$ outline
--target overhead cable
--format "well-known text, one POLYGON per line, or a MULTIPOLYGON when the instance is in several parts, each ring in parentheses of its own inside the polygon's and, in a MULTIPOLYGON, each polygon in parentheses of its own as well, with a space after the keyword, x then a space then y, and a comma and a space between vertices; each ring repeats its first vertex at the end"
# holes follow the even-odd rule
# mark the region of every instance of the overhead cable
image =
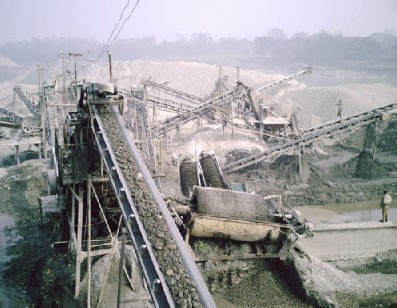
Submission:
POLYGON ((130 0, 128 0, 127 3, 122 10, 121 14, 120 15, 119 19, 117 23, 114 27, 106 43, 103 47, 100 54, 103 54, 104 50, 105 52, 106 47, 110 45, 110 42, 114 34, 122 19, 124 13, 127 8, 130 4, 130 0))
POLYGON ((126 11, 130 4, 130 0, 127 0, 127 3, 122 10, 118 21, 112 31, 106 43, 99 54, 96 58, 94 62, 97 62, 102 56, 110 47, 118 37, 121 32, 123 29, 126 23, 131 17, 134 12, 140 1, 141 0, 137 0, 134 6, 131 10, 128 16, 122 21, 125 10, 126 11), (121 22, 121 26, 119 28, 119 26, 121 22))

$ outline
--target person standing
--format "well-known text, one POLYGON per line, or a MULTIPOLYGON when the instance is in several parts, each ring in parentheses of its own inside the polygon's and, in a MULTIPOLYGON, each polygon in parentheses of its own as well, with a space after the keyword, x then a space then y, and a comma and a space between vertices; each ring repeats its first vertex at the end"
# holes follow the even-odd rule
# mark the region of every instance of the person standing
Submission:
POLYGON ((382 209, 382 218, 381 222, 383 222, 383 223, 388 221, 388 210, 392 200, 391 196, 387 193, 389 192, 387 191, 382 192, 384 193, 383 197, 382 197, 380 206, 382 209))

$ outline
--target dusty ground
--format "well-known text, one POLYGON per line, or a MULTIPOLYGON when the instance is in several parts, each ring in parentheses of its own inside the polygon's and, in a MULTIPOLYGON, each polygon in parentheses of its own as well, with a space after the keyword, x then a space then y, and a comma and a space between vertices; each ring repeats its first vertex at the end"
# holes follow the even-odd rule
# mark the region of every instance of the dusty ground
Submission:
MULTIPOLYGON (((310 204, 343 203, 377 199, 385 187, 391 191, 393 198, 397 201, 397 159, 396 120, 383 122, 377 129, 375 140, 367 128, 359 129, 351 135, 323 142, 306 149, 301 176, 298 172, 296 158, 287 156, 281 157, 271 165, 264 164, 250 168, 244 172, 226 176, 228 182, 247 182, 250 189, 262 194, 282 194, 285 202, 291 206, 310 204), (364 149, 371 150, 376 143, 376 159, 373 164, 364 149)), ((16 301, 27 306, 31 300, 50 302, 53 298, 45 298, 45 292, 36 287, 42 278, 44 284, 56 286, 60 279, 66 280, 66 287, 71 282, 67 272, 55 274, 55 269, 68 264, 70 260, 46 263, 49 270, 43 272, 43 256, 50 253, 47 243, 51 236, 53 226, 40 227, 36 198, 46 191, 40 163, 25 163, 21 168, 11 167, 14 163, 13 156, 3 156, 3 167, 0 180, 0 211, 4 228, 1 249, 7 248, 8 253, 17 255, 10 264, 1 263, 6 282, 0 281, 4 287, 0 293, 1 299, 5 304, 16 301), (13 245, 12 239, 18 234, 23 237, 13 245)), ((330 87, 310 87, 310 83, 303 80, 289 83, 264 95, 276 105, 276 111, 283 115, 293 110, 297 111, 301 125, 306 128, 336 118, 336 101, 343 99, 347 115, 390 103, 397 97, 397 87, 374 84, 367 85, 359 84, 341 85, 330 87)), ((296 277, 284 275, 285 266, 271 262, 256 266, 242 274, 234 283, 228 284, 224 277, 226 272, 219 271, 218 283, 214 285, 217 294, 215 298, 219 307, 304 307, 310 306, 298 298, 302 290, 292 290, 289 285, 294 285, 296 277)), ((127 88, 132 84, 138 84, 143 77, 156 76, 156 81, 172 80, 171 86, 202 97, 213 89, 218 69, 214 66, 188 62, 170 63, 136 61, 115 64, 114 69, 121 85, 127 88)), ((182 140, 175 140, 174 152, 180 155, 200 153, 202 149, 214 148, 222 161, 230 151, 243 148, 252 151, 262 150, 264 145, 258 145, 258 137, 236 134, 232 140, 230 130, 226 136, 216 131, 217 127, 211 127, 191 139, 182 133, 182 140)), ((33 81, 38 72, 34 68, 14 80, 0 83, 1 106, 24 115, 24 107, 17 104, 11 104, 13 85, 23 83, 31 93, 37 89, 33 81)), ((249 85, 262 85, 280 78, 282 76, 241 70, 241 80, 249 85)), ((374 296, 361 302, 360 306, 395 305, 395 296, 391 294, 378 298, 374 296)), ((106 65, 83 73, 87 79, 100 80, 100 76, 107 78, 106 65)), ((357 270, 383 271, 367 262, 357 270)), ((163 186, 167 190, 177 189, 173 184, 165 182, 163 186)), ((344 302, 345 306, 360 299, 353 297, 344 302)), ((176 175, 172 166, 168 165, 169 170, 176 175)), ((353 268, 351 264, 345 266, 344 270, 353 268)))
POLYGON ((37 197, 44 193, 46 188, 45 178, 42 175, 43 167, 42 163, 35 161, 29 161, 25 162, 20 166, 9 166, 10 162, 13 164, 14 157, 8 156, 3 149, 1 174, 0 183, 0 199, 2 200, 0 208, 0 212, 3 218, 1 226, 2 230, 2 255, 7 255, 9 258, 2 259, 1 266, 3 279, 1 281, 1 297, 0 302, 7 306, 12 303, 9 307, 14 306, 30 305, 30 296, 26 296, 32 289, 32 285, 38 282, 41 278, 34 274, 40 275, 37 269, 37 263, 49 250, 49 240, 46 245, 41 245, 40 241, 45 241, 48 234, 45 229, 40 227, 40 214, 37 202, 37 197))
POLYGON ((47 186, 45 174, 46 167, 44 160, 38 160, 38 153, 36 149, 23 148, 21 155, 21 165, 16 165, 14 153, 10 148, 1 147, 0 158, 0 212, 0 227, 2 231, 1 242, 1 255, 6 257, 1 259, 0 266, 1 277, 0 282, 0 307, 47 307, 53 304, 57 306, 61 303, 66 307, 79 307, 70 294, 73 281, 69 266, 73 263, 69 255, 56 254, 51 245, 56 238, 56 224, 47 217, 42 219, 37 198, 47 195, 47 186))
POLYGON ((396 128, 397 122, 395 116, 391 116, 388 120, 377 124, 376 135, 374 131, 374 125, 366 126, 358 129, 352 133, 319 142, 306 148, 302 158, 301 170, 299 174, 298 158, 294 156, 284 155, 278 158, 271 164, 262 163, 260 167, 247 168, 246 172, 237 173, 226 176, 229 181, 246 181, 251 189, 263 195, 274 194, 282 194, 284 202, 290 206, 361 202, 379 199, 385 189, 391 191, 393 195, 397 190, 397 168, 396 161, 397 151, 396 128))

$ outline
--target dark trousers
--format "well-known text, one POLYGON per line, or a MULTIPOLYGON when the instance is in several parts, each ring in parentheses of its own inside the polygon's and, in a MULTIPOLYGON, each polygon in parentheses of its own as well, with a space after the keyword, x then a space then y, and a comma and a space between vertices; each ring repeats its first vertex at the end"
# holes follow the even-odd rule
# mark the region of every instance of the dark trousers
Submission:
POLYGON ((389 205, 383 205, 382 208, 382 222, 387 222, 388 220, 388 213, 389 205))

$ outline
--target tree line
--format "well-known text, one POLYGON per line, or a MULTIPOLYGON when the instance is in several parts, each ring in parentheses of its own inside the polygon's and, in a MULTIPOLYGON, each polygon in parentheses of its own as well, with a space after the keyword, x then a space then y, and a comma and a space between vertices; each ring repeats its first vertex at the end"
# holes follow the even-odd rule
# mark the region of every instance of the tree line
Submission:
MULTIPOLYGON (((366 37, 347 37, 340 34, 333 34, 326 32, 322 32, 309 35, 305 33, 298 33, 289 38, 279 29, 272 29, 265 35, 251 39, 226 38, 214 39, 206 33, 196 33, 187 38, 181 36, 172 42, 166 40, 159 42, 152 37, 134 38, 117 40, 111 47, 114 60, 163 60, 167 59, 203 61, 214 56, 222 57, 227 56, 239 57, 252 62, 270 61, 297 62, 303 62, 318 65, 340 64, 345 61, 374 61, 379 60, 392 61, 397 58, 397 38, 392 32, 376 33, 366 37)), ((28 64, 40 62, 47 62, 58 57, 61 51, 67 54, 71 51, 83 53, 87 57, 94 59, 103 48, 103 44, 93 40, 74 38, 33 38, 29 40, 7 43, 0 48, 0 53, 19 64, 28 64)))

